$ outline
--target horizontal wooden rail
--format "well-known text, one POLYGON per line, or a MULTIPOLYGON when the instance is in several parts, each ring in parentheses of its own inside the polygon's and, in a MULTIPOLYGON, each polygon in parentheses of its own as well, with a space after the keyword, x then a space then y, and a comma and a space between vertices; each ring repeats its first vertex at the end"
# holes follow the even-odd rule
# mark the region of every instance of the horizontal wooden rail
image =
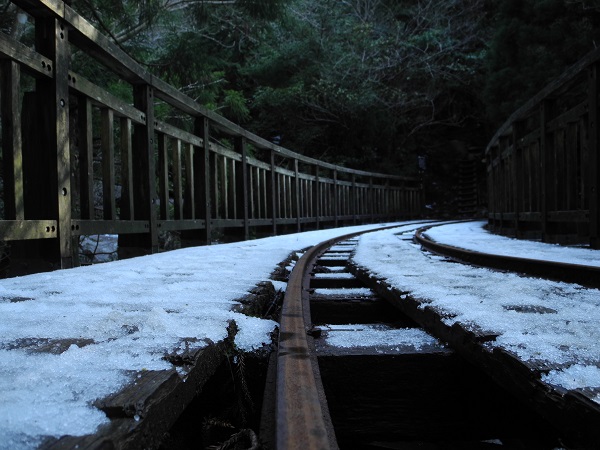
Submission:
POLYGON ((600 249, 600 199, 598 192, 600 178, 598 130, 598 109, 600 48, 591 52, 512 114, 491 140, 486 151, 488 179, 489 228, 497 232, 528 238, 539 238, 546 242, 573 243, 587 243, 593 248, 600 249))
POLYGON ((166 232, 176 232, 189 244, 211 243, 218 228, 238 229, 240 237, 249 238, 255 229, 267 234, 359 222, 408 218, 420 214, 422 197, 418 179, 351 169, 306 157, 261 138, 204 107, 139 66, 128 55, 61 0, 13 0, 14 4, 32 17, 36 31, 35 51, 0 32, 0 117, 2 121, 3 200, 4 213, 0 220, 0 240, 11 241, 15 256, 26 250, 28 258, 39 254, 59 256, 62 268, 78 265, 77 238, 82 235, 119 234, 119 246, 131 255, 158 251, 160 237, 166 232), (76 73, 70 63, 74 48, 94 59, 131 88, 132 105, 76 73), (176 111, 179 120, 172 124, 158 115, 166 106, 176 111), (32 241, 49 237, 50 246, 21 245, 21 241, 32 241))

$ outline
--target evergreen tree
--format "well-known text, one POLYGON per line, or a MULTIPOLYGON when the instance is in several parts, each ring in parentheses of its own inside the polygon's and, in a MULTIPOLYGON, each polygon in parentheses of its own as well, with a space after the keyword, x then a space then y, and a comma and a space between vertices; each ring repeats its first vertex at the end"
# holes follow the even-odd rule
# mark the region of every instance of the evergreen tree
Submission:
POLYGON ((499 3, 494 25, 495 32, 491 41, 487 61, 487 74, 485 84, 485 99, 490 119, 498 126, 514 111, 540 90, 544 86, 600 43, 600 2, 596 0, 504 0, 499 3))

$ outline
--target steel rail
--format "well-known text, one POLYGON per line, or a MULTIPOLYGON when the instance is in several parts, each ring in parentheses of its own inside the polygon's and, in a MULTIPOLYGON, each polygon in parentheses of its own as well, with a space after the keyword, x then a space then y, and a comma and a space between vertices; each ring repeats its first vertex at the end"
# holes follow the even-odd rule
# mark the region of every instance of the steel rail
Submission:
POLYGON ((576 264, 500 255, 464 249, 433 241, 425 233, 432 226, 426 226, 417 230, 414 237, 415 241, 431 252, 472 264, 497 269, 518 272, 533 276, 556 281, 570 282, 593 288, 600 288, 600 267, 576 264))
POLYGON ((308 298, 308 289, 311 271, 318 257, 328 248, 338 242, 352 238, 362 234, 402 226, 397 224, 339 236, 322 242, 309 249, 298 261, 290 274, 283 303, 280 324, 279 344, 277 354, 277 372, 275 413, 276 433, 276 450, 337 449, 337 444, 327 409, 321 402, 323 388, 320 379, 319 370, 315 358, 311 356, 307 333, 310 326, 310 312, 308 298))

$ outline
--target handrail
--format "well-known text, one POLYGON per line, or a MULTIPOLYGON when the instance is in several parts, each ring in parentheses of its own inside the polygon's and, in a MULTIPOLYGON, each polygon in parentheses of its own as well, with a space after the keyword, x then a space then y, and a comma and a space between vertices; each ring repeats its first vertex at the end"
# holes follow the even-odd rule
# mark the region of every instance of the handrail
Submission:
POLYGON ((93 51, 100 60, 113 70, 117 69, 125 75, 125 79, 132 84, 143 83, 154 87, 157 97, 189 114, 195 115, 200 114, 215 123, 220 130, 231 136, 240 136, 245 138, 251 143, 262 149, 274 150, 277 154, 290 158, 295 158, 302 162, 313 165, 318 165, 323 168, 358 175, 399 180, 409 180, 413 178, 353 169, 317 160, 286 149, 248 131, 220 115, 198 103, 167 83, 146 71, 125 52, 106 37, 101 34, 85 19, 78 14, 61 0, 13 0, 14 3, 32 15, 40 9, 39 3, 45 4, 52 16, 64 20, 70 27, 70 39, 76 46, 93 51))
POLYGON ((266 234, 341 224, 414 217, 420 213, 422 198, 419 179, 351 169, 298 154, 257 136, 203 106, 144 69, 62 0, 13 0, 14 4, 36 19, 36 50, 27 47, 0 33, 0 116, 2 120, 2 147, 4 166, 4 216, 0 221, 0 240, 13 242, 14 249, 20 249, 20 242, 43 238, 51 244, 23 250, 29 258, 35 254, 60 255, 61 268, 78 265, 76 240, 80 235, 106 233, 119 234, 119 245, 131 255, 158 251, 161 232, 176 231, 191 244, 210 243, 216 228, 241 230, 241 238, 249 238, 254 226, 266 234), (70 65, 71 45, 94 59, 132 87, 133 105, 127 103, 74 72, 70 65), (155 118, 155 103, 157 99, 177 110, 194 124, 190 132, 155 118), (233 140, 233 148, 226 147, 214 139, 213 129, 233 140), (25 76, 35 79, 35 91, 23 94, 25 76), (102 205, 94 204, 97 190, 102 189, 102 205))
POLYGON ((501 137, 511 134, 514 123, 524 119, 547 98, 564 86, 573 81, 576 77, 580 76, 583 71, 588 69, 590 65, 600 61, 600 47, 591 51, 581 59, 571 66, 566 69, 558 78, 554 79, 543 88, 533 97, 511 114, 509 117, 496 132, 490 141, 486 149, 486 153, 489 153, 491 147, 495 145, 501 137))
POLYGON ((600 197, 598 191, 600 179, 598 127, 600 48, 590 52, 513 113, 497 131, 485 149, 488 174, 488 218, 490 228, 497 232, 527 238, 541 239, 546 242, 587 244, 596 249, 600 248, 600 197))

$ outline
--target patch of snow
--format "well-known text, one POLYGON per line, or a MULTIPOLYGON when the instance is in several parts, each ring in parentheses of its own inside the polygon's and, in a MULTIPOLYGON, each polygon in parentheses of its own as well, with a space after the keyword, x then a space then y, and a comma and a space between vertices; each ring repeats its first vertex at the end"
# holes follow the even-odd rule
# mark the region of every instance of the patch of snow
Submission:
POLYGON ((600 387, 600 368, 594 365, 575 364, 567 368, 558 370, 553 370, 542 376, 542 381, 551 384, 561 386, 567 389, 575 389, 589 387, 600 387))
POLYGON ((318 288, 314 290, 314 295, 334 295, 341 296, 339 295, 348 296, 370 296, 374 295, 370 289, 366 288, 318 288))
POLYGON ((353 279, 354 277, 351 273, 347 272, 335 272, 331 273, 317 273, 313 274, 314 278, 326 278, 345 279, 353 279))
MULTIPOLYGON (((0 336, 0 449, 35 449, 43 436, 82 435, 92 433, 108 420, 104 413, 92 406, 94 401, 116 392, 128 383, 135 372, 173 368, 163 357, 186 344, 192 349, 204 347, 206 339, 216 342, 226 337, 228 321, 235 320, 239 328, 235 343, 241 350, 255 349, 270 341, 269 335, 276 322, 247 317, 231 310, 237 300, 262 281, 268 280, 274 268, 293 252, 342 234, 371 229, 382 225, 368 225, 295 234, 243 242, 190 248, 103 264, 0 280, 0 312, 2 332, 0 336), (59 350, 48 352, 49 346, 59 350)), ((286 284, 274 282, 275 288, 284 289, 286 284)))
POLYGON ((483 227, 488 223, 484 221, 472 221, 436 226, 429 229, 424 234, 433 240, 440 243, 470 250, 485 252, 492 248, 494 254, 575 264, 581 264, 593 266, 600 266, 600 252, 591 249, 563 246, 556 244, 551 244, 506 237, 491 233, 483 227))
POLYGON ((398 346, 407 347, 412 347, 418 350, 425 346, 439 346, 441 350, 443 346, 438 340, 421 329, 417 328, 392 328, 388 326, 372 324, 348 325, 324 325, 319 327, 327 332, 325 339, 328 345, 336 347, 346 348, 363 347, 394 347, 398 346))
MULTIPOLYGON (((444 258, 422 251, 419 245, 404 239, 399 233, 408 232, 411 227, 401 227, 395 230, 380 231, 363 235, 355 254, 354 261, 401 291, 409 292, 412 297, 426 300, 428 304, 446 314, 445 324, 451 325, 457 322, 498 335, 495 341, 485 344, 491 347, 501 347, 515 353, 523 360, 558 365, 594 365, 600 362, 600 291, 573 284, 550 281, 447 262, 444 258)), ((506 240, 498 236, 499 242, 490 237, 477 248, 487 250, 505 245, 506 240)), ((517 255, 532 256, 528 246, 519 254, 523 241, 515 241, 512 251, 517 255)), ((588 374, 597 373, 597 378, 586 377, 584 384, 588 386, 600 386, 600 372, 589 370, 588 374)), ((481 230, 481 225, 458 224, 449 226, 452 231, 462 227, 464 232, 471 227, 481 230)), ((446 226, 437 227, 436 240, 448 244, 443 233, 446 226)))

